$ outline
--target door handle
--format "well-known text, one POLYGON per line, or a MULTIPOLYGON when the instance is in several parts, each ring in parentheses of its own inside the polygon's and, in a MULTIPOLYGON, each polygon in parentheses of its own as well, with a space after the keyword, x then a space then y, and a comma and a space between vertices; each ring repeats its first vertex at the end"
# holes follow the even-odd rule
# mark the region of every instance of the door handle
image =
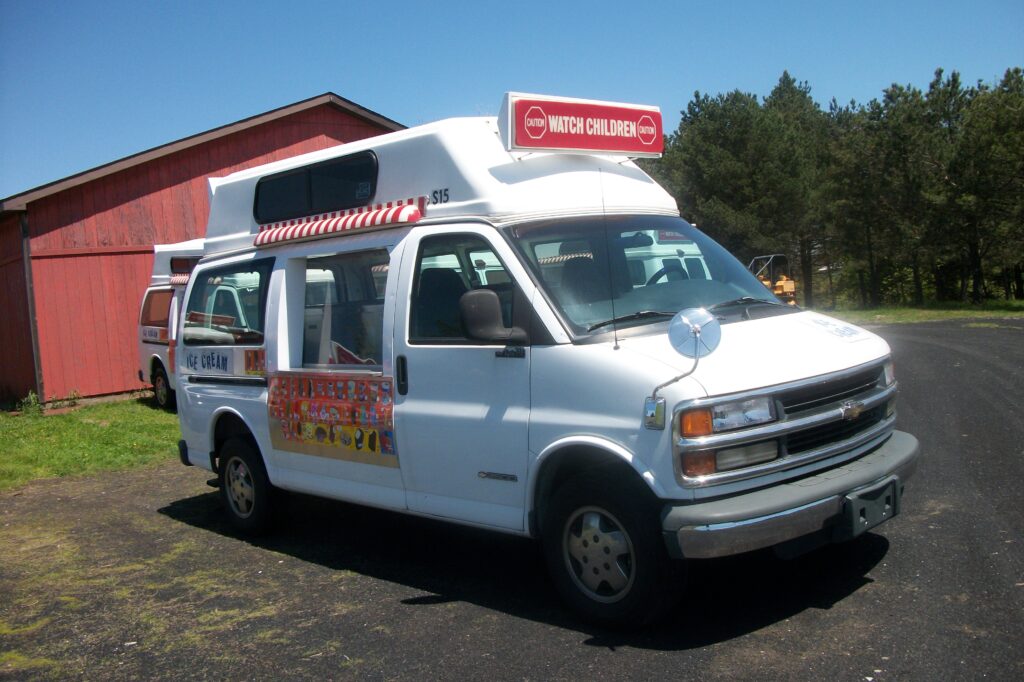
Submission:
POLYGON ((407 359, 403 354, 396 357, 396 388, 399 395, 406 395, 408 391, 408 380, 407 359))
POLYGON ((525 358, 525 348, 522 346, 508 346, 501 350, 495 351, 495 357, 504 358, 525 358))

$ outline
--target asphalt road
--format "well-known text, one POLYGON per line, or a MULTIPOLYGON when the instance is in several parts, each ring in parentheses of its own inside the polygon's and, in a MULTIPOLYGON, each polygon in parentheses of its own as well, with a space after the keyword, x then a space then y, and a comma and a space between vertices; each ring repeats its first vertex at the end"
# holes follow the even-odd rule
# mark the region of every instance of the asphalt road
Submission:
POLYGON ((877 327, 892 346, 900 385, 899 424, 920 438, 924 459, 907 488, 901 515, 854 542, 785 561, 763 552, 693 565, 687 597, 666 623, 648 632, 625 634, 589 629, 562 609, 548 581, 538 549, 529 541, 300 496, 288 502, 281 532, 254 543, 237 538, 225 525, 215 493, 204 484, 204 472, 175 465, 75 480, 39 482, 0 496, 0 678, 219 678, 426 679, 430 678, 557 679, 1024 679, 1024 418, 1024 320, 996 320, 877 327))

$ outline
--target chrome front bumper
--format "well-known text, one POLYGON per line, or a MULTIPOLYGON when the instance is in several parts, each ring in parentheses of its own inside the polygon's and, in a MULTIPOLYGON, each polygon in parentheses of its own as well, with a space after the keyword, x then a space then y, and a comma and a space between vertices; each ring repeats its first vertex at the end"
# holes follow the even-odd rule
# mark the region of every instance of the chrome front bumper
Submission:
POLYGON ((792 482, 779 484, 749 493, 693 504, 671 504, 664 508, 662 528, 669 553, 676 558, 710 558, 736 554, 778 544, 819 533, 841 525, 849 497, 895 477, 898 492, 916 469, 919 452, 919 443, 911 434, 895 431, 885 442, 869 454, 850 462, 792 482))

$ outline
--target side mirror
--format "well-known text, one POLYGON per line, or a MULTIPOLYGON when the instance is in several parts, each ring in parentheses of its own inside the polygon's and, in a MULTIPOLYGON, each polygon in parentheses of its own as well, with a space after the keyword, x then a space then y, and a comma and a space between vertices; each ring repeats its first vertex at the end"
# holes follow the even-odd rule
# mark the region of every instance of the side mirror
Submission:
POLYGON ((528 341, 526 332, 518 327, 504 327, 500 301, 496 293, 488 289, 478 289, 467 292, 461 296, 459 304, 463 326, 469 338, 489 343, 504 343, 508 345, 526 345, 528 341))

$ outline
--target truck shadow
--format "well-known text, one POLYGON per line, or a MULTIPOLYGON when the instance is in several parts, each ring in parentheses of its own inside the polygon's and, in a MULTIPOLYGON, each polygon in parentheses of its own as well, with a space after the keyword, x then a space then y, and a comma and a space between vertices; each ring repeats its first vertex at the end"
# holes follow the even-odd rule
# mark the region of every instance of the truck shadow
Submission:
POLYGON ((451 602, 467 602, 512 616, 581 632, 587 645, 613 649, 623 646, 657 650, 686 650, 726 641, 758 630, 809 609, 828 609, 872 581, 865 575, 886 556, 889 544, 884 537, 870 533, 851 543, 823 548, 794 560, 781 560, 769 551, 689 564, 688 588, 680 605, 660 625, 638 632, 610 631, 580 622, 561 603, 548 578, 539 545, 527 539, 292 493, 283 500, 274 531, 259 538, 242 538, 227 524, 217 493, 213 492, 173 502, 158 511, 181 523, 336 570, 345 570, 423 591, 425 595, 400 600, 411 608, 451 602))

